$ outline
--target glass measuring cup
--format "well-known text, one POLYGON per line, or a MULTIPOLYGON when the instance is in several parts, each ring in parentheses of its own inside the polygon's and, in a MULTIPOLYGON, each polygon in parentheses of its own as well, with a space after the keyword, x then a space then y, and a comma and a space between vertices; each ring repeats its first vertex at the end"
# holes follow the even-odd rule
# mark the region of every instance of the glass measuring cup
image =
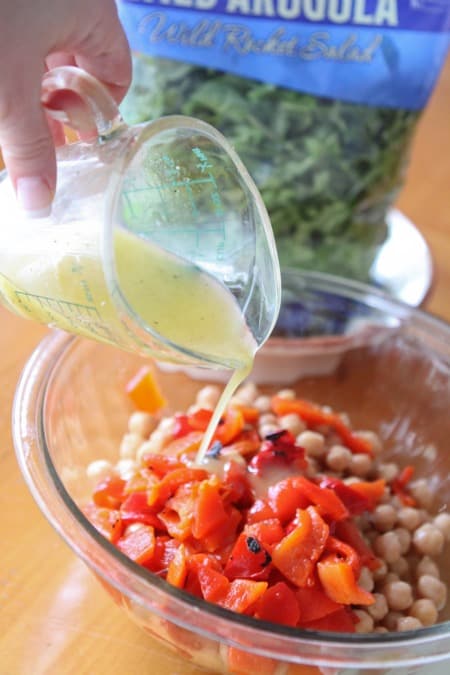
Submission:
POLYGON ((43 78, 42 103, 53 117, 85 132, 94 128, 94 140, 74 143, 57 149, 57 189, 50 217, 28 220, 17 206, 11 185, 5 174, 0 184, 0 299, 4 305, 23 316, 132 351, 148 353, 160 359, 182 363, 205 363, 235 368, 242 360, 238 350, 229 349, 230 344, 250 343, 260 346, 270 334, 278 314, 280 302, 280 277, 278 259, 268 215, 252 179, 225 138, 211 126, 192 118, 175 115, 132 128, 125 125, 111 96, 96 79, 76 67, 61 67, 48 72, 43 78))

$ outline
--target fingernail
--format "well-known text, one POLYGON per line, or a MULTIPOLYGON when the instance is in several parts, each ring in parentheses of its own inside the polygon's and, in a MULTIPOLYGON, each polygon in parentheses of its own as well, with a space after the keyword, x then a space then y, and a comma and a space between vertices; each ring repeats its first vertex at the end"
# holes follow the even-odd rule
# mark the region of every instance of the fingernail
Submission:
POLYGON ((28 216, 32 218, 41 218, 50 215, 51 209, 52 193, 48 185, 45 180, 39 177, 33 177, 27 176, 18 178, 16 185, 16 189, 17 197, 21 206, 28 216))

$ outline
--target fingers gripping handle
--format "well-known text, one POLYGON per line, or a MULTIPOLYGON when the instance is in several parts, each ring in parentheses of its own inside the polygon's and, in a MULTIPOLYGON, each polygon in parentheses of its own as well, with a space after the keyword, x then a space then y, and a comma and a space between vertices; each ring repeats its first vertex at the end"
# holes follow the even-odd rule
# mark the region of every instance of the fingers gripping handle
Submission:
POLYGON ((84 136, 97 136, 101 138, 107 137, 118 128, 124 125, 116 103, 104 85, 91 75, 79 68, 72 66, 61 66, 48 71, 43 77, 41 99, 42 104, 50 116, 58 121, 68 125, 84 136))

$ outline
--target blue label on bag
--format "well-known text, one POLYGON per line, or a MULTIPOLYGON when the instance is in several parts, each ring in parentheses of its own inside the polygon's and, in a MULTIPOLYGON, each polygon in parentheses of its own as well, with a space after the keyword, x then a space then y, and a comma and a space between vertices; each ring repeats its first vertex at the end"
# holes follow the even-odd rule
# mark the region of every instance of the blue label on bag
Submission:
POLYGON ((315 95, 373 105, 417 109, 423 108, 434 86, 448 49, 450 37, 450 0, 119 0, 119 13, 133 50, 157 56, 209 67, 315 95))

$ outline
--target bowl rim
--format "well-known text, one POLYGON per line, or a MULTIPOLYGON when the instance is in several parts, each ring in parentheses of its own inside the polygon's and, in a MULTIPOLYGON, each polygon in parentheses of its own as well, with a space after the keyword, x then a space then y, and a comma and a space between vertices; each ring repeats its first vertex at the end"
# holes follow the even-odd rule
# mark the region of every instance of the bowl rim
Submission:
MULTIPOLYGON (((84 343, 100 349, 100 344, 55 331, 40 342, 28 361, 19 380, 14 401, 12 425, 14 444, 19 465, 28 486, 40 509, 63 539, 86 564, 122 594, 160 616, 194 633, 271 658, 282 656, 284 660, 325 666, 354 667, 398 667, 443 660, 448 656, 450 644, 450 622, 443 622, 416 632, 376 634, 346 634, 312 631, 277 625, 238 614, 190 595, 172 586, 154 574, 130 560, 94 528, 66 490, 54 467, 45 436, 45 405, 52 378, 71 350, 84 343), (155 591, 174 602, 174 609, 169 612, 164 603, 156 610, 149 592, 155 591), (71 527, 75 526, 86 539, 82 546, 73 539, 71 530, 63 521, 68 516, 71 520, 71 527), (118 568, 113 575, 105 569, 104 561, 118 568), (429 651, 421 656, 413 650, 426 646, 429 651), (88 546, 97 548, 95 557, 88 555, 88 546), (52 490, 52 503, 47 502, 46 491, 52 490), (229 633, 239 628, 239 639, 229 633), (257 642, 264 639, 266 646, 261 648, 257 642), (35 458, 44 465, 38 468, 35 458), (407 655, 399 657, 399 651, 407 655)), ((450 324, 430 314, 404 304, 358 282, 350 282, 319 273, 302 274, 307 284, 316 284, 336 294, 343 294, 366 304, 369 297, 376 308, 420 323, 419 327, 444 333, 450 345, 450 324)))

